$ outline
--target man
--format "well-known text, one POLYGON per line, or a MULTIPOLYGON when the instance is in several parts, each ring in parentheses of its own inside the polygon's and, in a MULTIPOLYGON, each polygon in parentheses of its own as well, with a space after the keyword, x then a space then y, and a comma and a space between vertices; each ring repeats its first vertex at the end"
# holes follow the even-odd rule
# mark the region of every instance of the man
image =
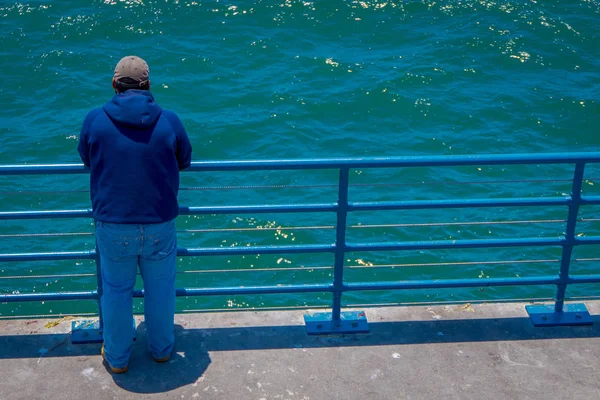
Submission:
POLYGON ((176 240, 175 219, 178 214, 179 171, 190 166, 192 149, 185 129, 175 113, 162 109, 156 104, 150 91, 149 68, 145 61, 135 56, 127 56, 120 60, 115 69, 112 84, 116 94, 106 105, 90 112, 84 121, 79 140, 78 151, 83 162, 90 170, 90 190, 96 229, 96 238, 101 264, 103 294, 101 298, 104 326, 102 356, 113 373, 127 372, 132 343, 132 296, 138 265, 144 284, 144 311, 149 351, 157 362, 168 362, 174 343, 176 240))

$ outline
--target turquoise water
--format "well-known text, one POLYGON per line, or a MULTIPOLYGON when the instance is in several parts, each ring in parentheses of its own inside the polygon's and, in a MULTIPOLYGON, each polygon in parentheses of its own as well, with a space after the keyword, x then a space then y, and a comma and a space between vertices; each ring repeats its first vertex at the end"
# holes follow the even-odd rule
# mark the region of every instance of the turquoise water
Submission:
MULTIPOLYGON (((600 9, 598 0, 578 1, 304 1, 80 1, 4 3, 0 4, 0 164, 47 163, 77 163, 76 139, 85 113, 113 96, 110 83, 113 67, 123 55, 136 54, 149 61, 153 91, 158 103, 179 113, 192 139, 195 160, 304 158, 540 152, 597 151, 600 144, 600 32, 597 27, 600 9)), ((466 197, 559 196, 570 192, 571 168, 556 166, 507 167, 429 168, 351 172, 351 200, 433 199, 466 197)), ((522 210, 457 210, 363 213, 350 216, 349 241, 373 241, 555 236, 563 234, 565 208, 522 210)), ((348 254, 346 276, 349 281, 434 278, 522 276, 557 273, 560 248, 348 254)), ((211 205, 335 201, 336 174, 331 171, 224 174, 188 173, 182 177, 181 205, 211 205)), ((233 246, 333 242, 333 215, 235 215, 178 218, 180 246, 233 246)), ((224 286, 331 281, 332 256, 259 256, 180 259, 178 286, 224 286)), ((86 175, 63 177, 0 177, 0 210, 7 211, 89 207, 86 175)), ((88 220, 1 221, 0 253, 92 249, 92 225, 88 220), (30 237, 32 233, 72 235, 30 237)), ((88 290, 96 287, 92 262, 59 262, 0 265, 1 293, 65 290, 88 290)), ((538 287, 346 294, 347 304, 452 301, 553 297, 554 288, 538 287)), ((328 294, 288 296, 248 296, 178 299, 178 309, 319 306, 331 302, 328 294)), ((2 315, 96 312, 93 302, 0 305, 2 315)), ((593 273, 595 249, 576 249, 574 273, 593 273)), ((597 234, 596 208, 583 208, 580 234, 597 234)), ((600 170, 586 169, 585 193, 593 193, 600 170)), ((597 293, 597 286, 570 289, 569 295, 582 296, 597 293)))

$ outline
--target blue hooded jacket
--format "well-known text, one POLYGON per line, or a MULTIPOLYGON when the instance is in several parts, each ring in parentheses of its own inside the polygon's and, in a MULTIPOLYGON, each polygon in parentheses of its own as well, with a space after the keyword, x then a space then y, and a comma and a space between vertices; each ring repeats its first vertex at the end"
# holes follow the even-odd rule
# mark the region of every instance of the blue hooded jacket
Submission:
POLYGON ((192 148, 187 134, 180 120, 175 113, 162 109, 154 101, 152 94, 145 90, 128 90, 123 93, 115 95, 112 100, 101 108, 92 110, 84 121, 79 140, 78 151, 83 162, 91 170, 90 179, 90 188, 94 219, 105 222, 129 224, 142 224, 168 222, 178 215, 177 197, 179 186, 179 171, 188 167, 191 161, 192 148))

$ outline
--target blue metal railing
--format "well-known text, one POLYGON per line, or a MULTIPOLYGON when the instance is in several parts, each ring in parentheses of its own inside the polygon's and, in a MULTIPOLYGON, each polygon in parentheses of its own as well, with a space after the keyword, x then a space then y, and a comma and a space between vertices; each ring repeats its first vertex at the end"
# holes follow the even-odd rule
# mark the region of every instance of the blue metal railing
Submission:
MULTIPOLYGON (((331 284, 203 288, 178 288, 176 296, 196 296, 289 293, 331 292, 333 296, 332 312, 306 316, 307 327, 310 333, 344 332, 363 331, 367 329, 364 313, 343 313, 341 300, 344 292, 349 291, 476 287, 489 286, 514 286, 551 284, 557 286, 556 302, 552 308, 545 306, 527 306, 534 325, 586 324, 592 320, 582 304, 563 304, 568 284, 600 282, 600 275, 570 276, 569 269, 573 247, 581 245, 600 244, 600 237, 577 237, 575 228, 580 205, 600 205, 600 196, 581 196, 582 184, 586 163, 600 163, 600 153, 487 155, 377 158, 194 162, 187 172, 206 171, 293 170, 339 169, 338 198, 336 203, 198 207, 180 207, 180 215, 330 212, 336 213, 335 244, 325 244, 282 246, 253 246, 233 248, 178 248, 177 256, 200 256, 301 253, 331 253, 335 255, 333 280, 331 284), (350 169, 463 166, 518 165, 565 164, 575 165, 571 196, 535 198, 496 198, 408 201, 366 202, 349 202, 348 195, 350 169), (346 243, 347 214, 358 211, 433 209, 480 207, 510 207, 560 206, 569 207, 564 237, 515 239, 447 240, 371 243, 346 243), (515 247, 529 247, 533 246, 558 246, 563 247, 559 275, 524 278, 490 278, 486 279, 426 280, 362 283, 344 283, 344 259, 347 252, 515 247)), ((82 165, 63 164, 59 165, 0 165, 0 175, 81 174, 89 173, 82 165)), ((99 282, 101 270, 97 250, 89 251, 9 254, 0 254, 0 261, 20 261, 96 259, 99 282)), ((101 285, 96 290, 84 292, 12 294, 0 295, 0 302, 99 299, 101 295, 101 285)), ((0 220, 56 218, 92 218, 92 209, 74 210, 0 212, 0 220)), ((134 297, 143 297, 143 291, 134 291, 134 297)))

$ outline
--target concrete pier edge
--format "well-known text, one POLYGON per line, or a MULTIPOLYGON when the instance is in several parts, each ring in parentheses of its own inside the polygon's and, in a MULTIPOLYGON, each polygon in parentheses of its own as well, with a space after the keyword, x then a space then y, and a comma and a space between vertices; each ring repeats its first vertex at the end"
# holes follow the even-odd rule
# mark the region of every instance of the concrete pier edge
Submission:
POLYGON ((128 373, 112 376, 101 363, 100 344, 73 345, 70 341, 71 319, 42 319, 0 320, 0 399, 195 399, 295 399, 517 399, 600 399, 600 384, 596 376, 600 367, 600 301, 585 301, 595 323, 591 326, 535 328, 525 312, 525 303, 501 303, 372 308, 365 309, 370 329, 370 333, 321 336, 307 336, 303 318, 307 311, 270 311, 182 314, 176 315, 176 346, 171 360, 165 364, 154 363, 147 351, 143 317, 137 317, 137 340, 133 346, 128 373))

